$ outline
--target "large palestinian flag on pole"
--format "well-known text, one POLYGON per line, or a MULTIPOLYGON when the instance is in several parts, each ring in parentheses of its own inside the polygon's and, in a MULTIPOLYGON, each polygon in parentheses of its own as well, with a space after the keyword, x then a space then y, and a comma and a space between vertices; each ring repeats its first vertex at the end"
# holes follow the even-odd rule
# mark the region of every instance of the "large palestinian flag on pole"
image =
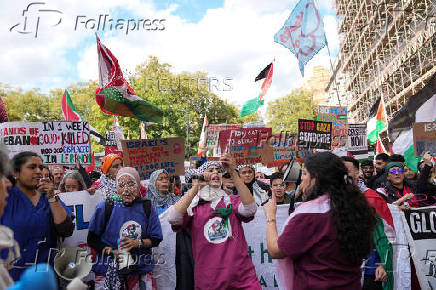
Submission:
POLYGON ((109 49, 108 49, 101 43, 99 38, 97 36, 97 46, 99 69, 99 87, 96 92, 96 100, 102 111, 109 114, 134 118, 138 119, 145 122, 149 122, 162 123, 163 113, 160 109, 137 96, 133 89, 129 86, 128 82, 124 79, 123 74, 117 60, 109 49))
POLYGON ((367 125, 368 139, 370 144, 373 144, 377 142, 379 138, 379 134, 386 128, 387 124, 387 117, 384 102, 381 96, 372 107, 370 110, 369 119, 367 125))
POLYGON ((393 145, 393 153, 404 155, 405 159, 405 165, 413 171, 417 172, 417 166, 419 159, 415 157, 414 153, 413 134, 413 124, 417 122, 427 122, 436 121, 436 75, 435 73, 423 89, 411 97, 393 117, 389 124, 388 135, 393 145))
POLYGON ((260 94, 255 98, 251 99, 244 103, 239 117, 243 117, 254 113, 258 110, 258 108, 264 104, 264 102, 263 98, 266 94, 271 85, 272 81, 273 69, 273 63, 270 63, 268 66, 263 69, 255 79, 255 82, 262 79, 265 79, 263 83, 262 82, 261 90, 260 94))

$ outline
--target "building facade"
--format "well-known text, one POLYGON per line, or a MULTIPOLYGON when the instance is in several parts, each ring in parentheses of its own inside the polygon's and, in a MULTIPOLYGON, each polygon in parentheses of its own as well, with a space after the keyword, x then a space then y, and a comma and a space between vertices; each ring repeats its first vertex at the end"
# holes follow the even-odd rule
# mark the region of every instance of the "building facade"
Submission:
POLYGON ((369 110, 379 96, 385 101, 387 114, 389 119, 399 110, 409 97, 420 91, 432 75, 436 73, 436 38, 435 34, 436 20, 436 1, 432 0, 336 0, 336 5, 340 43, 339 53, 334 64, 334 70, 327 87, 329 98, 329 104, 334 105, 338 104, 338 96, 342 105, 347 105, 350 119, 360 123, 367 121, 369 110))

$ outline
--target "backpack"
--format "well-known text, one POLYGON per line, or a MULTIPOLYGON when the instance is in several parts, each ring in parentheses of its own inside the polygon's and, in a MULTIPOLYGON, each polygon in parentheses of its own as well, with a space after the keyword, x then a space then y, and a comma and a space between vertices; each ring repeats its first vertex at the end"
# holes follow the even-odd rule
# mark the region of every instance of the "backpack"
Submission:
MULTIPOLYGON (((105 204, 105 212, 104 227, 102 233, 104 233, 106 229, 107 225, 108 222, 111 216, 114 206, 114 201, 111 199, 106 199, 105 204)), ((140 201, 142 203, 144 212, 145 212, 148 221, 151 211, 151 207, 152 205, 150 200, 148 199, 144 199, 140 201)))

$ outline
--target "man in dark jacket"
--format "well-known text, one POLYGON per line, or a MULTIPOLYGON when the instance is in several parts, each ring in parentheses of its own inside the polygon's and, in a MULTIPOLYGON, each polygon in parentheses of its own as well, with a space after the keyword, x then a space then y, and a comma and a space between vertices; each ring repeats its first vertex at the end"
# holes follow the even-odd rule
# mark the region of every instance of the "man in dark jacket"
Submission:
POLYGON ((385 178, 384 174, 386 165, 389 163, 389 157, 388 155, 384 153, 379 153, 375 158, 375 165, 376 175, 375 175, 367 181, 367 186, 372 189, 377 189, 383 182, 385 178))

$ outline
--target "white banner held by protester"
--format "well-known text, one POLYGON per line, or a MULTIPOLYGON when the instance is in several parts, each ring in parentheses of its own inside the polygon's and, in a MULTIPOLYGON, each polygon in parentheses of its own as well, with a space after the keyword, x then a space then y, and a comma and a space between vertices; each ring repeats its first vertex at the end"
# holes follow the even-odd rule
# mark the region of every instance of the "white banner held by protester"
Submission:
POLYGON ((436 289, 436 207, 431 207, 413 208, 407 211, 402 215, 407 237, 411 251, 413 260, 421 289, 436 289))
POLYGON ((84 244, 87 244, 87 238, 88 232, 89 222, 93 214, 98 203, 104 200, 104 195, 100 191, 96 191, 94 195, 90 195, 87 191, 80 191, 78 192, 67 192, 59 194, 60 199, 69 207, 75 216, 74 222, 75 224, 75 228, 72 236, 66 238, 63 242, 62 247, 71 247, 84 246, 84 244))
POLYGON ((91 158, 89 122, 59 121, 51 121, 49 122, 6 122, 0 124, 0 143, 5 145, 9 151, 11 156, 24 151, 30 151, 41 155, 43 160, 44 164, 56 164, 69 165, 76 164, 77 161, 83 164, 91 164, 91 158))
MULTIPOLYGON (((248 223, 243 223, 245 237, 247 241, 249 254, 256 269, 259 281, 263 289, 278 289, 278 285, 276 279, 276 261, 270 258, 267 250, 266 235, 266 219, 262 208, 258 207, 254 220, 248 223)), ((175 249, 176 245, 176 236, 167 220, 167 211, 160 215, 160 219, 164 238, 157 248, 153 248, 153 256, 155 260, 155 267, 153 271, 153 276, 156 280, 157 285, 157 289, 172 290, 176 287, 175 249)), ((278 205, 277 212, 277 226, 280 231, 284 223, 288 217, 288 213, 289 205, 278 205)))

